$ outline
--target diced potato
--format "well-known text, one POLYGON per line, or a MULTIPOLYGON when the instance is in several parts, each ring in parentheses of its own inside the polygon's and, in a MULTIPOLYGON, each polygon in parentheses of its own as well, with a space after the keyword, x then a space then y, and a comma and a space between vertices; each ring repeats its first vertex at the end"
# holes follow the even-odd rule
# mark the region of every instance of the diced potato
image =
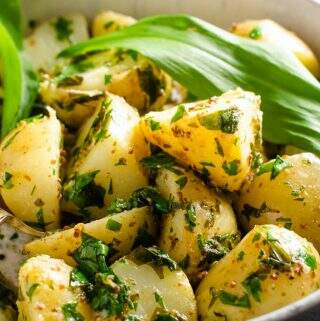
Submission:
POLYGON ((21 268, 19 274, 19 298, 17 304, 19 312, 19 321, 65 321, 64 311, 67 305, 76 304, 75 311, 81 314, 84 321, 90 321, 94 320, 94 314, 88 304, 84 301, 83 296, 78 288, 71 288, 70 283, 70 274, 73 269, 61 260, 54 259, 44 255, 30 258, 21 268))
POLYGON ((243 22, 235 24, 232 29, 233 33, 243 37, 247 37, 255 40, 279 46, 291 51, 316 77, 320 77, 320 69, 318 60, 315 55, 309 47, 294 33, 289 31, 277 23, 271 20, 265 19, 263 20, 247 20, 243 22))
POLYGON ((130 16, 124 15, 123 14, 111 11, 104 11, 97 15, 94 19, 92 25, 92 34, 94 37, 99 36, 105 35, 129 26, 135 23, 136 23, 136 19, 130 16))
POLYGON ((6 205, 12 213, 22 220, 38 227, 50 230, 59 227, 60 215, 59 202, 61 189, 59 176, 60 160, 60 149, 62 137, 60 122, 56 118, 55 113, 52 109, 48 109, 49 115, 41 118, 37 117, 27 120, 21 121, 16 128, 9 133, 0 144, 0 176, 2 179, 2 183, 0 187, 0 193, 6 205))
POLYGON ((208 274, 203 280, 197 290, 196 297, 200 316, 202 321, 219 321, 223 320, 234 321, 243 321, 273 311, 297 300, 317 290, 320 278, 320 257, 313 245, 293 232, 283 228, 270 225, 257 226, 251 231, 246 236, 228 255, 211 268, 208 274))
POLYGON ((203 182, 191 173, 181 170, 181 175, 176 174, 169 170, 164 169, 159 172, 156 181, 157 187, 160 193, 167 199, 171 198, 175 202, 179 204, 179 208, 167 215, 163 216, 161 233, 159 246, 172 257, 175 261, 179 263, 191 280, 196 282, 199 277, 201 277, 201 273, 209 268, 211 264, 222 258, 239 240, 240 235, 238 233, 236 219, 232 208, 225 198, 206 186, 203 182))
POLYGON ((62 207, 65 211, 97 217, 106 216, 105 207, 113 200, 117 198, 127 199, 135 190, 148 184, 148 178, 140 163, 141 158, 149 155, 149 147, 143 137, 139 124, 139 113, 124 101, 124 99, 107 93, 99 104, 99 108, 91 118, 80 128, 78 139, 71 158, 64 188, 64 200, 62 207))
MULTIPOLYGON (((0 234, 1 238, 0 247, 0 256, 3 258, 0 262, 0 278, 10 289, 17 290, 18 288, 18 271, 22 262, 25 260, 26 256, 22 254, 22 250, 24 245, 28 242, 30 242, 33 238, 30 236, 17 230, 8 224, 3 222, 0 226, 0 234)), ((0 294, 1 292, 1 283, 0 285, 0 294)))
POLYGON ((38 26, 29 37, 24 40, 24 54, 28 60, 36 70, 42 69, 40 70, 48 71, 56 64, 56 57, 58 53, 70 45, 87 40, 89 38, 87 21, 83 15, 79 14, 60 16, 45 22, 38 26))
POLYGON ((52 75, 44 75, 40 88, 40 94, 44 102, 56 109, 59 117, 70 126, 77 127, 94 111, 92 108, 88 107, 86 102, 91 101, 87 98, 92 90, 97 96, 106 90, 112 93, 125 98, 128 103, 143 112, 150 109, 158 109, 164 105, 170 95, 171 89, 171 78, 152 63, 145 58, 130 50, 127 51, 116 49, 90 55, 79 61, 73 62, 69 65, 60 68, 52 75))
POLYGON ((238 89, 226 93, 219 97, 213 97, 208 100, 184 105, 179 105, 175 108, 159 112, 151 112, 145 115, 141 122, 141 127, 148 141, 158 146, 173 156, 184 165, 192 167, 205 175, 211 183, 219 187, 233 191, 238 190, 250 171, 254 152, 261 147, 261 113, 259 109, 260 99, 252 93, 238 89))
POLYGON ((247 182, 241 190, 237 208, 241 222, 247 231, 252 228, 257 224, 275 224, 283 226, 293 230, 300 235, 307 238, 320 251, 320 219, 319 215, 320 201, 319 193, 320 187, 320 183, 318 178, 320 174, 320 159, 314 155, 309 153, 303 153, 290 156, 280 157, 262 166, 261 174, 258 173, 251 182, 247 182))
MULTIPOLYGON (((137 309, 133 314, 145 321, 152 321, 156 315, 166 315, 181 316, 177 319, 182 320, 194 321, 197 320, 197 310, 193 291, 185 274, 179 269, 174 269, 161 263, 153 256, 149 257, 150 252, 143 248, 139 248, 130 255, 119 260, 112 265, 112 270, 129 284, 132 284, 131 289, 132 293, 137 293, 138 298, 137 303, 137 309)), ((152 251, 157 252, 156 248, 151 248, 152 251)))
POLYGON ((86 224, 78 224, 72 228, 51 234, 41 239, 35 240, 25 245, 24 251, 26 255, 33 256, 43 254, 51 255, 51 257, 63 259, 67 264, 74 266, 75 262, 72 255, 75 250, 81 245, 83 232, 99 240, 103 241, 106 245, 111 245, 115 252, 113 259, 120 257, 129 253, 134 245, 141 235, 155 236, 156 230, 154 219, 148 207, 137 208, 97 220, 91 222, 86 224), (108 221, 117 222, 116 227, 112 231, 112 226, 108 229, 108 221))

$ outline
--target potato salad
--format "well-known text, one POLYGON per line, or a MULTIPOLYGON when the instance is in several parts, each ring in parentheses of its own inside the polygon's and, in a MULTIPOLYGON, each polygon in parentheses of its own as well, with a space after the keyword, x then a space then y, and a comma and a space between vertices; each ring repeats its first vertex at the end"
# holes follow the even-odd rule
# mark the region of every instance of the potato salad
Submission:
MULTIPOLYGON (((296 301, 320 289, 320 160, 316 152, 289 144, 276 143, 263 136, 264 125, 270 126, 270 117, 264 117, 264 106, 270 104, 256 88, 245 86, 220 86, 220 94, 198 96, 179 78, 166 71, 166 64, 128 46, 134 45, 138 22, 135 18, 111 11, 103 11, 90 20, 80 13, 55 17, 45 21, 31 21, 24 37, 22 54, 36 73, 39 85, 29 117, 22 117, 0 140, 0 321, 245 321, 273 311, 296 301), (85 42, 93 46, 79 55, 63 57, 60 51, 81 47, 85 42), (132 34, 127 46, 118 45, 116 35, 126 30, 132 34), (115 46, 97 51, 93 47, 104 39, 114 39, 115 46)), ((288 52, 307 77, 314 79, 320 75, 318 60, 310 48, 297 36, 272 20, 249 20, 232 25, 229 36, 261 48, 267 46, 288 52)), ((0 83, 0 106, 5 87, 0 83)))

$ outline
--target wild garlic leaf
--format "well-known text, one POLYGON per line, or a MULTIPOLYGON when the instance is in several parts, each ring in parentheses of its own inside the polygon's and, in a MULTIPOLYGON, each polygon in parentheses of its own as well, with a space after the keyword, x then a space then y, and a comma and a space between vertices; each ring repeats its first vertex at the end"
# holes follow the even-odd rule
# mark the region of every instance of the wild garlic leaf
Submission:
POLYGON ((320 155, 320 84, 302 64, 288 51, 257 42, 249 39, 241 38, 202 20, 188 15, 161 15, 163 16, 148 17, 129 27, 108 35, 95 38, 68 48, 61 53, 60 57, 72 57, 93 51, 116 47, 135 50, 152 60, 176 80, 184 86, 194 95, 200 98, 206 98, 238 87, 255 92, 262 97, 263 123, 263 136, 265 140, 279 144, 290 144, 320 155))

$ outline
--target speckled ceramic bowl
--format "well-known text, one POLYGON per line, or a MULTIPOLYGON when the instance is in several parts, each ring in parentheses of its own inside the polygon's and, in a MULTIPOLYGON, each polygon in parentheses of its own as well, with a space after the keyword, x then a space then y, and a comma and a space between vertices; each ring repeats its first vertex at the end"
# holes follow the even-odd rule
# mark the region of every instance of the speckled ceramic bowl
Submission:
MULTIPOLYGON (((106 9, 117 11, 137 17, 137 18, 145 16, 164 13, 168 14, 173 13, 188 13, 197 16, 224 28, 228 29, 235 22, 251 18, 270 18, 280 23, 286 27, 294 31, 311 46, 314 51, 320 56, 320 43, 319 39, 320 27, 320 0, 52 0, 23 0, 23 7, 26 22, 30 19, 43 20, 61 14, 76 12, 82 12, 90 18, 99 11, 106 9)), ((257 321, 320 321, 320 290, 304 298, 283 308, 252 320, 257 321)))

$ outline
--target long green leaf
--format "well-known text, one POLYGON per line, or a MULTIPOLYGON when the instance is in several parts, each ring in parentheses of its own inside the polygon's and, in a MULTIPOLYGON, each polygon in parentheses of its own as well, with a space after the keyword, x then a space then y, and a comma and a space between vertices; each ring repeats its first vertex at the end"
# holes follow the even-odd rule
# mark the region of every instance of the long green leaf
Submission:
POLYGON ((188 89, 191 93, 200 98, 206 98, 238 87, 255 92, 262 96, 262 108, 264 113, 263 124, 263 137, 268 141, 279 144, 290 144, 320 155, 320 84, 290 52, 236 36, 213 25, 194 17, 182 15, 173 16, 157 16, 144 19, 132 26, 112 34, 92 39, 68 48, 61 53, 59 57, 72 57, 93 51, 116 47, 135 50, 148 57, 188 89))
POLYGON ((8 31, 13 39, 17 47, 20 49, 22 48, 22 31, 21 12, 20 1, 18 0, 0 0, 0 21, 5 27, 8 31))
POLYGON ((19 114, 20 104, 22 97, 22 93, 21 86, 23 79, 23 72, 22 74, 23 67, 21 61, 19 52, 6 28, 0 23, 0 57, 2 65, 3 80, 4 92, 4 96, 2 116, 2 124, 1 131, 2 137, 11 129, 14 127, 19 114))
POLYGON ((30 64, 23 58, 21 52, 22 46, 21 11, 19 0, 0 0, 0 51, 1 75, 3 80, 4 92, 4 99, 1 125, 1 136, 6 135, 16 124, 18 120, 29 116, 34 101, 35 101, 38 91, 38 79, 30 64))

